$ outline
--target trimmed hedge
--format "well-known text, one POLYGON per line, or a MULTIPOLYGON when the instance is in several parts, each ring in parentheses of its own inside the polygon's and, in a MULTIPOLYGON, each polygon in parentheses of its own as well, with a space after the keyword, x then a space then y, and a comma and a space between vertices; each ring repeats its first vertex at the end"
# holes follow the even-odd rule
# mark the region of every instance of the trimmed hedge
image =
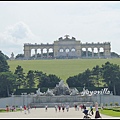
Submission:
POLYGON ((104 110, 112 110, 118 112, 120 112, 120 107, 115 107, 109 108, 105 107, 104 110))
POLYGON ((5 112, 7 110, 3 108, 4 109, 0 109, 0 112, 5 112))

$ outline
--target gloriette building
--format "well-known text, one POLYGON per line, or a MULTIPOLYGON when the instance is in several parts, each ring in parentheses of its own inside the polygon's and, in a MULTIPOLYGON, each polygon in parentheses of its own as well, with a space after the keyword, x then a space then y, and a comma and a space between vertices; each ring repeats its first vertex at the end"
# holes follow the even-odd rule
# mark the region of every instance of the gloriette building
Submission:
POLYGON ((39 44, 35 43, 36 44, 26 43, 24 45, 24 55, 25 59, 30 59, 31 57, 31 50, 34 50, 35 59, 52 58, 110 58, 111 56, 111 46, 110 42, 96 43, 83 43, 79 40, 75 40, 77 39, 75 37, 69 38, 69 35, 65 35, 63 39, 63 37, 61 37, 52 44, 46 43, 48 44, 42 44, 44 43, 39 44), (38 58, 38 50, 40 51, 39 56, 38 58), (50 50, 52 50, 52 55, 49 53, 51 53, 50 50), (44 53, 44 48, 46 51, 46 53, 44 53))

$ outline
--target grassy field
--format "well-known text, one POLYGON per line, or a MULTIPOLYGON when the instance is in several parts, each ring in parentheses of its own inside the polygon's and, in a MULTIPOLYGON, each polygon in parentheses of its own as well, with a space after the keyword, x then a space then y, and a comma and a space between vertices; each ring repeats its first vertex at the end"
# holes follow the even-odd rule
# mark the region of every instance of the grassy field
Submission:
POLYGON ((117 59, 61 59, 45 60, 11 60, 11 61, 9 60, 7 61, 11 71, 14 72, 17 66, 20 65, 23 69, 26 74, 29 70, 34 70, 43 71, 41 72, 48 74, 46 75, 50 74, 53 74, 59 77, 63 80, 66 81, 66 79, 70 77, 71 76, 73 76, 83 72, 87 69, 89 68, 90 70, 97 65, 101 66, 101 65, 106 63, 108 61, 111 63, 120 65, 120 60, 119 58, 117 59))

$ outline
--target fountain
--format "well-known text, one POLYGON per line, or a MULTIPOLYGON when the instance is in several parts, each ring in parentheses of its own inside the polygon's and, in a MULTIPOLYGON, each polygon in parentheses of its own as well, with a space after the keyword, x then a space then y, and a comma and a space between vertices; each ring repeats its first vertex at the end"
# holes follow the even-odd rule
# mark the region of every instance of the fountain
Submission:
POLYGON ((48 87, 48 91, 47 89, 46 93, 44 93, 40 92, 40 88, 38 88, 38 90, 36 92, 37 95, 39 96, 43 95, 42 96, 44 95, 45 96, 52 96, 56 95, 54 96, 63 95, 78 95, 79 93, 79 92, 76 88, 70 89, 68 85, 64 84, 64 81, 62 80, 58 83, 60 84, 56 84, 56 87, 53 89, 49 89, 48 87))
POLYGON ((80 92, 75 88, 69 88, 69 87, 66 83, 65 85, 63 80, 61 80, 58 85, 57 83, 54 89, 51 89, 47 88, 49 89, 45 92, 44 93, 40 92, 40 88, 38 88, 37 92, 36 90, 36 94, 33 98, 33 103, 32 101, 31 106, 42 107, 43 107, 47 104, 50 107, 52 107, 56 105, 57 104, 69 104, 70 106, 74 106, 74 104, 86 104, 83 102, 88 102, 92 101, 89 95, 86 99, 85 97, 87 96, 82 96, 80 92))

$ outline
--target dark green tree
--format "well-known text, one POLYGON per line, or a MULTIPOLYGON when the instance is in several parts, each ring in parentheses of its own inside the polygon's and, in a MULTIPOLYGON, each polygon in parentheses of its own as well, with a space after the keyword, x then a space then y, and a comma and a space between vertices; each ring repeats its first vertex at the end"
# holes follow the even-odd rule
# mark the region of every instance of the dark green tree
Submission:
POLYGON ((41 71, 36 70, 34 73, 34 75, 36 82, 38 88, 40 81, 41 83, 41 77, 43 74, 43 72, 41 71))
POLYGON ((39 82, 38 87, 45 87, 49 88, 50 87, 51 88, 57 86, 55 85, 59 83, 61 79, 57 77, 57 76, 52 74, 46 75, 46 73, 44 74, 42 74, 39 79, 39 82))
POLYGON ((61 79, 55 75, 51 74, 49 74, 48 77, 50 79, 50 83, 49 86, 51 87, 55 87, 57 83, 58 84, 59 83, 61 79))
POLYGON ((23 72, 23 68, 22 67, 18 65, 15 70, 14 74, 16 75, 16 84, 18 87, 19 88, 24 85, 25 77, 25 73, 23 72))
POLYGON ((40 80, 38 86, 39 87, 49 87, 50 80, 48 76, 47 76, 45 72, 43 75, 42 73, 41 79, 38 80, 40 80))
POLYGON ((83 83, 85 87, 93 87, 94 85, 93 80, 91 74, 92 73, 88 68, 87 71, 86 69, 84 73, 83 71, 81 78, 84 83, 83 83))
POLYGON ((24 54, 18 54, 15 58, 15 59, 19 59, 24 58, 24 54))
POLYGON ((6 97, 10 95, 10 94, 14 92, 15 89, 16 91, 16 78, 14 74, 10 72, 0 72, 0 96, 2 97, 6 97))
POLYGON ((66 81, 69 87, 85 87, 83 86, 88 87, 93 87, 94 85, 93 80, 91 75, 91 71, 88 69, 86 70, 84 71, 86 72, 80 73, 79 74, 72 77, 69 77, 66 81))
POLYGON ((34 75, 34 71, 33 70, 29 70, 26 77, 27 82, 26 80, 27 84, 28 89, 29 88, 33 88, 35 85, 34 75))
POLYGON ((107 84, 110 90, 111 89, 113 92, 114 90, 114 95, 116 95, 116 87, 119 83, 120 85, 120 70, 119 65, 115 64, 111 64, 110 62, 106 62, 105 65, 102 65, 103 72, 103 76, 104 80, 107 84))
POLYGON ((97 64, 94 68, 93 66, 92 73, 93 77, 94 75, 95 80, 95 84, 99 85, 98 86, 98 88, 100 84, 101 86, 100 81, 101 76, 102 78, 102 70, 101 69, 97 64))
POLYGON ((83 73, 79 73, 81 74, 78 74, 77 79, 78 79, 78 83, 76 84, 80 85, 76 87, 84 87, 85 83, 86 83, 84 79, 83 73))
POLYGON ((7 62, 4 54, 0 51, 0 72, 8 72, 9 70, 9 66, 7 62))
POLYGON ((78 78, 78 76, 76 75, 72 77, 70 77, 66 80, 66 84, 67 83, 69 87, 79 87, 80 86, 78 78))

